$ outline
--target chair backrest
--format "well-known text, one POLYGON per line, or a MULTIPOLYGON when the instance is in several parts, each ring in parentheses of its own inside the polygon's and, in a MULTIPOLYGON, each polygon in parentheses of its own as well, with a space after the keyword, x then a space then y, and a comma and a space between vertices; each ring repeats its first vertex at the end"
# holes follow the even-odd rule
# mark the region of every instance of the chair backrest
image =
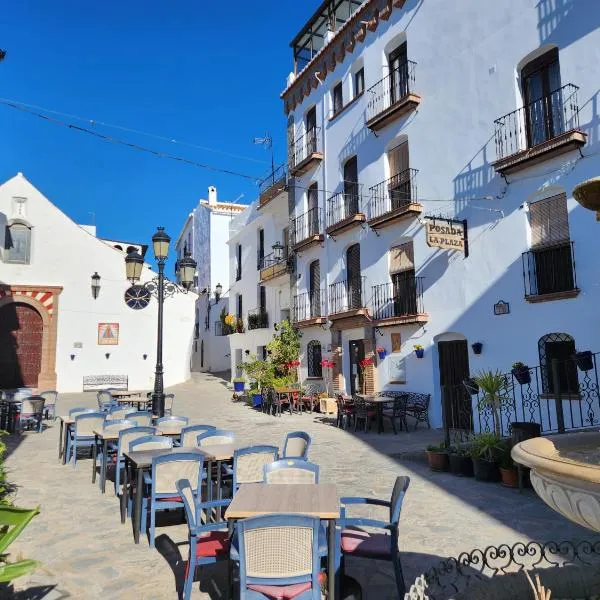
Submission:
POLYGON ((188 424, 189 420, 187 417, 179 416, 167 416, 157 419, 156 424, 159 430, 166 433, 179 433, 183 427, 184 427, 188 424))
POLYGON ((129 451, 129 444, 133 441, 140 438, 156 434, 156 428, 148 426, 134 426, 120 431, 117 450, 117 456, 122 456, 124 451, 129 451))
POLYGON ((88 413, 79 414, 75 416, 74 433, 76 437, 94 437, 94 430, 103 430, 106 414, 102 412, 90 412, 88 413))
POLYGON ((318 543, 320 519, 313 517, 282 514, 248 518, 238 521, 240 568, 239 567, 241 596, 246 597, 246 590, 255 586, 283 586, 311 582, 311 590, 301 597, 313 600, 320 600, 321 594, 319 579, 320 564, 318 543))
POLYGON ((284 444, 283 451, 283 458, 301 458, 307 461, 308 455, 308 450, 312 441, 311 437, 308 433, 300 431, 287 433, 284 444))
POLYGON ((234 443, 235 439, 235 435, 233 432, 219 429, 214 429, 200 434, 197 438, 197 446, 202 447, 213 445, 227 444, 234 443))
POLYGON ((45 408, 46 408, 52 405, 56 405, 58 397, 58 392, 54 390, 49 390, 38 393, 39 395, 45 399, 45 408))
POLYGON ((421 411, 426 411, 429 407, 431 395, 430 394, 414 392, 409 392, 408 394, 407 403, 411 408, 415 408, 421 411))
POLYGON ((69 416, 72 418, 79 414, 89 413, 93 413, 97 412, 96 409, 92 408, 84 408, 78 407, 80 408, 73 408, 69 410, 69 416))
POLYGON ((322 390, 320 385, 315 383, 307 383, 309 384, 305 384, 303 388, 303 392, 305 396, 313 396, 321 392, 322 390))
POLYGON ((164 409, 167 411, 172 411, 172 409, 174 401, 174 394, 170 393, 165 395, 164 409))
POLYGON ((38 416, 43 414, 44 407, 45 401, 43 397, 39 396, 30 396, 22 401, 21 410, 21 415, 38 416))
POLYGON ((264 482, 270 484, 315 484, 319 483, 319 466, 313 463, 300 459, 282 459, 264 466, 264 482))
POLYGON ((233 460, 233 487, 235 492, 241 484, 250 483, 262 483, 264 480, 264 467, 276 460, 278 452, 278 448, 274 446, 260 445, 235 450, 233 460))
POLYGON ((410 484, 410 477, 406 476, 400 476, 396 479, 392 494, 390 504, 390 523, 397 528, 400 516, 402 504, 408 488, 410 484))
POLYGON ((106 390, 102 390, 97 392, 96 396, 97 396, 98 407, 102 409, 106 409, 110 407, 113 402, 113 398, 111 393, 106 390))
POLYGON ((169 449, 173 447, 173 442, 171 438, 167 437, 152 435, 140 437, 129 443, 129 452, 136 451, 153 450, 162 449, 169 449))
POLYGON ((161 456, 153 458, 152 463, 152 493, 153 497, 158 497, 166 495, 176 495, 177 491, 176 483, 181 479, 187 479, 190 483, 194 492, 198 491, 201 481, 201 474, 203 466, 203 458, 201 454, 195 453, 181 453, 177 454, 161 456))
POLYGON ((126 416, 127 420, 133 421, 139 426, 150 426, 152 423, 152 413, 147 411, 135 411, 127 414, 126 416))
POLYGON ((114 420, 110 420, 106 419, 104 423, 104 427, 103 429, 104 433, 113 433, 118 434, 120 431, 130 429, 136 426, 135 422, 127 419, 114 420))
POLYGON ((199 434, 209 431, 214 431, 216 427, 209 425, 192 425, 184 427, 181 431, 180 444, 183 447, 197 447, 197 439, 199 434))
POLYGON ((353 395, 353 403, 355 414, 357 418, 366 418, 368 413, 368 405, 365 399, 359 397, 359 396, 353 395))
POLYGON ((135 408, 131 407, 124 407, 120 408, 116 408, 109 410, 106 416, 107 420, 117 420, 127 418, 129 414, 133 412, 137 412, 135 408))

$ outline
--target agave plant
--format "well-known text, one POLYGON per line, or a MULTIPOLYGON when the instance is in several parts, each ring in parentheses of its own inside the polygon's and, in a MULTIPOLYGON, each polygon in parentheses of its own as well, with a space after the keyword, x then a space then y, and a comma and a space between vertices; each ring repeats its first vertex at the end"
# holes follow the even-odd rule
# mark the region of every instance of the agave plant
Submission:
POLYGON ((480 371, 472 380, 478 385, 481 393, 478 403, 478 410, 489 408, 492 412, 494 421, 494 432, 496 436, 501 437, 502 433, 501 416, 501 407, 511 400, 510 391, 510 385, 506 376, 498 370, 494 371, 480 371))
POLYGON ((9 545, 14 541, 33 518, 39 513, 39 509, 26 509, 9 506, 0 506, 0 583, 7 583, 26 574, 36 568, 39 564, 36 560, 25 559, 10 563, 7 559, 8 555, 7 550, 9 545))

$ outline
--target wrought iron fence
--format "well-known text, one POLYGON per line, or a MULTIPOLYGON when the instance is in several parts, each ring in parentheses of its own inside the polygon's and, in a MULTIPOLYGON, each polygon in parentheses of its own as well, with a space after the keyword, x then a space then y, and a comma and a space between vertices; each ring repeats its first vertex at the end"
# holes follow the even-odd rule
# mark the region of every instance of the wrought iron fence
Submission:
POLYGON ((321 131, 321 127, 313 127, 304 134, 295 140, 288 150, 288 156, 289 168, 292 169, 314 154, 322 151, 321 131))
POLYGON ((536 248, 522 254, 523 273, 525 293, 525 297, 541 295, 566 291, 576 290, 577 286, 575 265, 574 242, 567 241, 563 243, 551 246, 536 248))
POLYGON ((275 168, 269 175, 259 182, 259 195, 263 196, 262 195, 272 187, 278 184, 286 185, 288 174, 287 165, 283 164, 275 168))
POLYGON ((283 251, 281 257, 276 257, 274 251, 262 257, 258 256, 258 265, 261 270, 281 263, 285 263, 288 259, 288 248, 286 247, 283 251))
POLYGON ((499 160, 557 137, 562 134, 579 128, 579 112, 577 96, 579 88, 573 84, 567 84, 562 87, 530 103, 495 120, 495 138, 497 158, 499 160))
POLYGON ((350 310, 364 308, 366 300, 365 295, 366 277, 361 276, 333 283, 329 285, 328 295, 329 303, 329 314, 334 314, 350 310))
POLYGON ((307 292, 294 296, 293 301, 293 314, 292 316, 293 322, 305 321, 313 318, 326 316, 326 294, 324 289, 320 289, 311 292, 307 292))
POLYGON ((248 311, 248 330, 252 330, 264 328, 269 328, 269 321, 268 314, 266 310, 259 308, 257 308, 252 310, 248 311))
POLYGON ((384 181, 377 184, 369 189, 370 193, 368 211, 369 219, 375 218, 409 205, 417 199, 416 175, 418 174, 418 169, 409 168, 384 181))
POLYGON ((367 122, 381 114, 400 102, 413 91, 415 82, 415 71, 417 63, 408 60, 392 71, 385 77, 379 81, 367 90, 368 96, 366 115, 367 122))
POLYGON ((343 187, 343 191, 338 192, 330 197, 327 201, 327 214, 326 212, 327 228, 347 218, 362 212, 361 202, 362 190, 362 184, 354 182, 344 182, 343 187))
POLYGON ((318 207, 315 207, 295 218, 290 220, 290 229, 291 243, 294 245, 299 243, 313 236, 321 234, 323 226, 322 209, 318 207))
POLYGON ((389 318, 420 314, 424 313, 423 300, 423 278, 411 275, 403 277, 396 277, 393 282, 372 286, 372 295, 373 319, 385 319, 389 318))

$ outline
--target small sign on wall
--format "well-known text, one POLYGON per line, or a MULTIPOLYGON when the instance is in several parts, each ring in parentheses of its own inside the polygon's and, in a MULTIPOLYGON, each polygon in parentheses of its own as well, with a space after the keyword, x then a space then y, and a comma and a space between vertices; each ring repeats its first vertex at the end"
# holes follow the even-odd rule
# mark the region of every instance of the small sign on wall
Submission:
POLYGON ((406 383, 406 366, 405 359, 401 356, 397 354, 392 354, 387 357, 386 361, 388 364, 389 374, 389 383, 406 383))
POLYGON ((98 345, 118 345, 119 333, 119 323, 98 323, 98 345))
POLYGON ((510 306, 508 302, 504 302, 503 300, 499 300, 494 306, 494 315, 505 315, 510 313, 510 306))

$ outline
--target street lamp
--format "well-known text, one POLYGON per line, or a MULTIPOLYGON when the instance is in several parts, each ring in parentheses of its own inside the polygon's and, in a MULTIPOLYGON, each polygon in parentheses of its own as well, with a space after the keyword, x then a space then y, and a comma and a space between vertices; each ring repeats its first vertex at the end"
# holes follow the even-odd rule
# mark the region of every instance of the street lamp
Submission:
POLYGON ((278 241, 272 246, 273 251, 274 259, 277 262, 281 261, 283 256, 283 250, 284 248, 282 244, 278 241))
POLYGON ((99 274, 97 272, 93 272, 95 273, 91 276, 91 284, 92 296, 95 300, 99 296, 100 288, 100 282, 101 278, 99 274))
MULTIPOLYGON (((146 282, 141 286, 158 299, 157 347, 154 388, 152 395, 152 404, 153 414, 159 417, 164 416, 165 397, 163 383, 163 365, 162 361, 163 339, 163 325, 164 301, 166 297, 172 296, 176 293, 187 293, 193 282, 197 263, 188 255, 178 261, 179 270, 182 287, 167 279, 164 274, 164 269, 169 250, 170 240, 163 227, 159 227, 152 237, 153 248, 158 267, 158 276, 151 280, 146 282)), ((135 251, 125 257, 127 279, 133 284, 139 282, 144 261, 141 255, 135 251)))
POLYGON ((222 286, 220 283, 218 283, 215 288, 214 294, 215 296, 216 303, 218 303, 221 296, 223 287, 222 286))

